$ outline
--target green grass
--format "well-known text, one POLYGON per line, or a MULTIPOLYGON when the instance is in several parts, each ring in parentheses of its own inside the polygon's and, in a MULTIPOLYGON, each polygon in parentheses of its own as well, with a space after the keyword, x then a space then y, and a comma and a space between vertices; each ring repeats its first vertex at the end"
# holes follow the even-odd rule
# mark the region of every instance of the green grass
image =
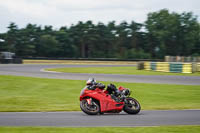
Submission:
POLYGON ((80 133, 78 132, 85 133, 199 133, 200 131, 200 126, 161 126, 159 127, 93 127, 89 128, 87 127, 71 128, 57 127, 0 127, 0 132, 3 133, 80 133))
POLYGON ((171 73, 161 72, 151 71, 141 70, 137 70, 137 68, 135 67, 83 67, 81 68, 54 68, 46 69, 44 70, 53 71, 61 72, 72 73, 95 73, 102 74, 100 73, 109 74, 121 74, 138 75, 171 75, 188 76, 200 76, 200 72, 196 73, 189 74, 183 73, 171 73))
MULTIPOLYGON (((85 81, 73 80, 52 79, 32 78, 28 77, 12 76, 0 76, 0 112, 9 111, 80 111, 79 102, 79 97, 80 91, 85 85, 85 81)), ((169 85, 161 84, 127 83, 117 83, 113 82, 118 86, 123 86, 127 88, 131 88, 132 92, 132 96, 139 100, 143 109, 147 110, 160 109, 200 109, 200 86, 184 85, 169 85)), ((108 84, 110 82, 103 82, 104 84, 108 84)))

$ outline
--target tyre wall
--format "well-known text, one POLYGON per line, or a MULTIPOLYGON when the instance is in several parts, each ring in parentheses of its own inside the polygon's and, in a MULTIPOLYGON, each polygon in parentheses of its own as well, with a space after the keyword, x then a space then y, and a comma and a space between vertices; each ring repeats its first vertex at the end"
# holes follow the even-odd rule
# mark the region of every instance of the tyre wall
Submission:
POLYGON ((200 63, 190 63, 174 62, 144 62, 144 70, 149 70, 154 71, 165 72, 180 73, 187 73, 200 72, 200 63))

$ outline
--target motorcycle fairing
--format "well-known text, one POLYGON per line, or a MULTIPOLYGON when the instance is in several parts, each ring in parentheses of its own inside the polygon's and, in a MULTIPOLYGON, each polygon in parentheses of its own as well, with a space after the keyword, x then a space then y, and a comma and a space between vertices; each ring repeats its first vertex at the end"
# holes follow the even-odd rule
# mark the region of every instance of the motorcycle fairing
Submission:
POLYGON ((119 103, 112 99, 110 95, 105 93, 101 90, 97 91, 98 90, 93 91, 95 90, 85 90, 85 91, 81 97, 80 96, 80 100, 85 99, 90 99, 86 97, 89 97, 95 99, 99 101, 100 105, 101 112, 112 112, 112 110, 115 110, 115 112, 118 111, 120 112, 123 108, 124 102, 119 102, 119 103))

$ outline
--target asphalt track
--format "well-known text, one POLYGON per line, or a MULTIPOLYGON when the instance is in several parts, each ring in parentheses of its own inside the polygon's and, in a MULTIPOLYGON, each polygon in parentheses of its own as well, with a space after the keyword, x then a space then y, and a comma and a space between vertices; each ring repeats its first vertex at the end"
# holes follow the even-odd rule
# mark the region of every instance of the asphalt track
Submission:
MULTIPOLYGON (((42 71, 46 68, 50 68, 69 67, 107 67, 126 66, 124 65, 46 65, 36 64, 32 65, 26 64, 11 65, 11 64, 6 65, 0 64, 0 75, 15 75, 19 76, 36 77, 46 78, 61 79, 83 80, 87 80, 88 78, 93 77, 97 80, 100 81, 122 82, 143 83, 148 83, 169 84, 173 84, 194 85, 200 85, 200 76, 164 76, 152 75, 154 76, 148 75, 133 75, 113 74, 96 74, 76 73, 58 73, 48 72, 42 71)), ((129 66, 135 66, 133 65, 126 65, 129 66)))
MULTIPOLYGON (((86 127, 109 126, 122 126, 126 127, 133 126, 149 126, 172 125, 200 125, 200 110, 179 110, 143 111, 143 110, 137 115, 128 115, 124 113, 116 114, 109 114, 93 116, 89 116, 81 112, 0 112, 0 126, 62 126, 77 127, 81 127, 88 126, 86 127)), ((105 67, 117 66, 121 65, 26 65, 22 64, 18 65, 4 65, 0 64, 0 75, 12 75, 34 77, 48 78, 63 79, 86 80, 90 77, 93 77, 100 81, 106 81, 129 82, 148 83, 171 84, 196 85, 200 85, 200 77, 196 76, 155 76, 133 75, 128 75, 106 74, 86 74, 64 73, 53 73, 42 71, 46 68, 71 67, 100 67, 107 66, 105 67)))
POLYGON ((150 126, 173 125, 200 125, 200 110, 175 110, 169 111, 165 110, 163 111, 142 111, 137 115, 128 115, 124 113, 116 114, 108 114, 93 116, 89 116, 81 112, 1 112, 0 115, 0 126, 56 126, 77 127, 86 127, 84 126, 90 127, 113 126, 131 127, 136 126, 150 126))

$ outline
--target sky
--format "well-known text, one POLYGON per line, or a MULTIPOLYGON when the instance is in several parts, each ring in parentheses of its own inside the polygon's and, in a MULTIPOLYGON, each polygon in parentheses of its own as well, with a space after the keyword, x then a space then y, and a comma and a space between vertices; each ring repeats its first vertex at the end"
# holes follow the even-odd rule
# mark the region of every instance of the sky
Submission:
POLYGON ((107 23, 111 21, 116 21, 117 24, 123 21, 131 22, 132 21, 143 23, 147 18, 147 14, 151 12, 156 12, 162 9, 167 9, 171 12, 183 13, 184 12, 193 12, 195 16, 199 16, 198 19, 200 22, 200 0, 0 0, 0 33, 6 32, 8 26, 10 22, 14 22, 21 28, 25 27, 29 23, 40 25, 42 26, 47 25, 52 25, 55 29, 59 29, 62 26, 69 26, 72 24, 77 24, 78 21, 82 21, 84 22, 88 20, 92 20, 95 24, 99 22, 107 23))

